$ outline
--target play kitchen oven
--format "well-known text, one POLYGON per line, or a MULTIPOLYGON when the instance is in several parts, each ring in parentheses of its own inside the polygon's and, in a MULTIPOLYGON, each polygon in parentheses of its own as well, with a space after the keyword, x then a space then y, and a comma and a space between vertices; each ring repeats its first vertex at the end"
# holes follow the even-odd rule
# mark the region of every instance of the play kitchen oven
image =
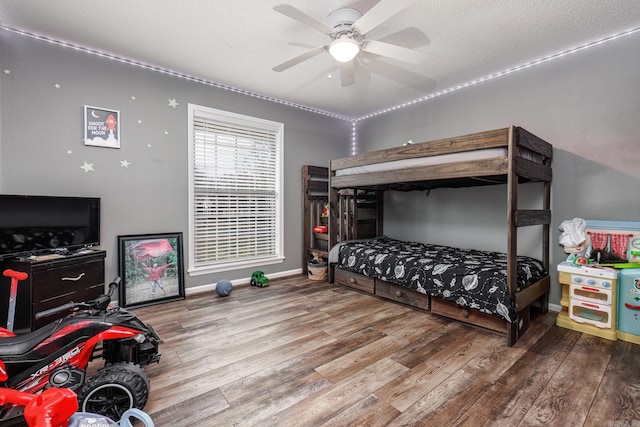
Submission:
POLYGON ((579 323, 585 323, 595 325, 596 327, 609 329, 615 326, 615 300, 616 290, 614 286, 615 281, 607 277, 597 277, 580 274, 571 274, 570 289, 569 315, 571 319, 579 323))
POLYGON ((559 281, 562 289, 561 310, 556 320, 556 325, 613 340, 617 340, 616 327, 617 293, 618 271, 612 268, 603 268, 583 266, 579 266, 569 262, 564 262, 558 265, 559 281))

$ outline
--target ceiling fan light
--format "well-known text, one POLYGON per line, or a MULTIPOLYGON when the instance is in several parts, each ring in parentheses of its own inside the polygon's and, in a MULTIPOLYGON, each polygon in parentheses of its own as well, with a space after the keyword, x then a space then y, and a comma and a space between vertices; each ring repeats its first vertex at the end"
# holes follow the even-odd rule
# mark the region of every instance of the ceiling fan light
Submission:
POLYGON ((335 40, 331 43, 329 47, 329 51, 331 55, 336 61, 341 62, 348 62, 352 60, 358 54, 360 50, 360 46, 356 41, 351 38, 347 37, 342 37, 335 40))

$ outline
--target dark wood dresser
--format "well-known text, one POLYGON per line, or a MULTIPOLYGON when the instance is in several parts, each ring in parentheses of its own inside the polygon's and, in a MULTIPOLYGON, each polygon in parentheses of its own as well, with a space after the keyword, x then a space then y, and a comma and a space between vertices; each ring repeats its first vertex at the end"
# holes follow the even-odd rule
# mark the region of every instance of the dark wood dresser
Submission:
POLYGON ((70 302, 81 302, 96 298, 105 291, 105 269, 104 260, 107 252, 98 250, 85 250, 59 257, 55 255, 7 260, 0 262, 0 326, 6 327, 9 303, 10 279, 1 275, 4 270, 9 269, 28 273, 28 278, 24 281, 19 282, 16 304, 14 323, 14 332, 18 334, 24 333, 34 330, 67 314, 62 313, 38 320, 34 317, 35 313, 70 302))

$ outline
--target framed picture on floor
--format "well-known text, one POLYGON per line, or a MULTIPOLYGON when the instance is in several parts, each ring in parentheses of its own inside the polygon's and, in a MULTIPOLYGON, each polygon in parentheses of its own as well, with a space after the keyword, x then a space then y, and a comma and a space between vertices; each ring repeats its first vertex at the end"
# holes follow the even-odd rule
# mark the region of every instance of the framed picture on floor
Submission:
POLYGON ((119 294, 119 305, 123 307, 135 307, 166 302, 184 298, 182 233, 165 233, 163 234, 150 234, 118 236, 118 243, 119 275, 121 279, 119 294))

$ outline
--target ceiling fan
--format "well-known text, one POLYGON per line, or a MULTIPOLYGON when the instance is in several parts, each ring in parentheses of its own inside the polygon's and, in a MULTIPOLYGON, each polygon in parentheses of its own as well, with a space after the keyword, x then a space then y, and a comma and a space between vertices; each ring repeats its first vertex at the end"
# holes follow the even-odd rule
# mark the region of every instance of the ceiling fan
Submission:
POLYGON ((425 61, 425 55, 420 52, 389 43, 365 38, 368 32, 410 5, 415 0, 381 0, 368 11, 364 15, 356 9, 348 8, 336 9, 327 16, 326 23, 321 22, 292 6, 284 4, 274 6, 274 10, 288 17, 313 28, 329 36, 331 40, 327 45, 316 47, 274 67, 274 71, 281 72, 322 53, 328 51, 334 59, 340 63, 340 69, 342 85, 347 86, 355 82, 353 61, 360 52, 366 52, 409 63, 416 64, 425 61))

